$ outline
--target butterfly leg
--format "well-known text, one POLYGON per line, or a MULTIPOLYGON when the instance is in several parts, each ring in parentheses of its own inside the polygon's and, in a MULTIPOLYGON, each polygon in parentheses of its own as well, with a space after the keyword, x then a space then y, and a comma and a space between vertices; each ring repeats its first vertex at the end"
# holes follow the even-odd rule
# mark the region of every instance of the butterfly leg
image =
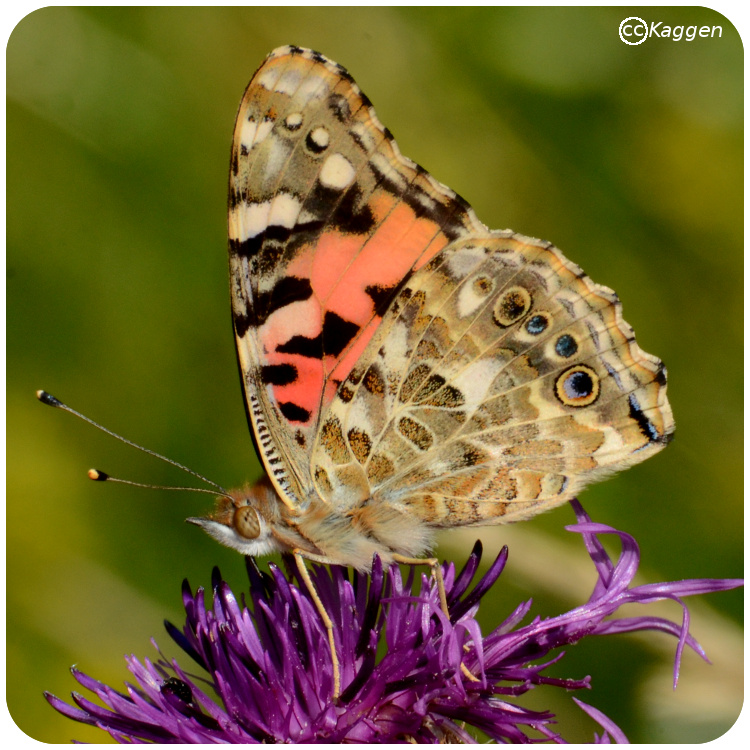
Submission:
MULTIPOLYGON (((428 565, 436 581, 441 609, 446 616, 450 619, 450 614, 448 608, 444 580, 440 564, 438 558, 409 558, 394 553, 393 558, 395 562, 407 565, 428 565)), ((478 682, 478 678, 470 672, 463 662, 461 664, 461 670, 466 677, 471 681, 478 682)), ((463 649, 468 650, 466 644, 463 649)))
POLYGON ((336 651, 333 630, 333 624, 316 589, 305 564, 305 558, 298 549, 292 551, 299 572, 306 585, 321 618, 326 628, 332 660, 334 684, 334 688, 333 695, 334 699, 339 697, 341 684, 340 673, 340 666, 336 651))

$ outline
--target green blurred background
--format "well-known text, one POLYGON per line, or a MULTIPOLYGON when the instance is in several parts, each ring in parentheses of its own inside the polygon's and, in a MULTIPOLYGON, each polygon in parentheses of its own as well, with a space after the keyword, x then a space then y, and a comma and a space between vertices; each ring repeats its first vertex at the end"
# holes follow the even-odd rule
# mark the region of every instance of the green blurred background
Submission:
MULTIPOLYGON (((33 391, 43 387, 105 425, 230 487, 260 476, 241 402, 230 321, 226 263, 225 195, 232 123, 244 87, 268 51, 287 42, 316 48, 351 70, 404 152, 470 201, 485 224, 551 240, 596 280, 616 289, 643 348, 662 357, 670 370, 669 394, 678 425, 675 442, 664 453, 584 493, 583 503, 594 519, 634 533, 642 547, 642 581, 742 575, 742 177, 742 45, 728 19, 708 9, 310 8, 44 8, 20 21, 8 43, 8 307, 7 700, 12 718, 25 733, 44 742, 105 740, 104 733, 59 717, 42 698, 43 689, 65 697, 78 686, 66 670, 71 664, 116 687, 128 678, 122 654, 157 657, 147 639, 152 636, 172 655, 161 620, 181 622, 180 582, 207 585, 215 563, 238 590, 245 586, 243 561, 182 521, 209 508, 211 498, 91 483, 84 476, 90 465, 136 480, 170 485, 190 478, 36 402, 33 391), (651 39, 636 47, 619 40, 618 25, 627 14, 670 25, 722 25, 722 38, 687 40, 651 39)), ((687 652, 678 691, 670 689, 674 640, 658 635, 601 639, 572 648, 556 673, 569 678, 592 674, 594 690, 580 697, 610 715, 634 742, 699 742, 718 737, 734 723, 741 706, 741 591, 695 600, 693 631, 715 663, 711 667, 687 652)), ((489 555, 510 543, 510 563, 481 615, 488 630, 522 599, 535 597, 535 614, 552 615, 584 601, 593 579, 579 539, 562 529, 574 516, 564 507, 529 523, 481 532, 489 555)), ((568 740, 589 741, 597 727, 563 696, 542 688, 529 696, 529 705, 560 711, 560 730, 568 740)), ((463 561, 477 531, 444 534, 441 553, 463 561)))

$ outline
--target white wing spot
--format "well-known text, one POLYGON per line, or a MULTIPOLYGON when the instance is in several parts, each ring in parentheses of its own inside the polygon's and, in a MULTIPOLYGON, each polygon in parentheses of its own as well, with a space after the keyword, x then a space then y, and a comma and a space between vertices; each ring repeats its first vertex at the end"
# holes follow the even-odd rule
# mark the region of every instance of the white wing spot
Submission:
POLYGON ((230 225, 230 231, 234 226, 237 235, 231 238, 240 241, 245 241, 252 238, 265 231, 268 225, 268 216, 271 208, 269 200, 261 203, 239 204, 230 213, 231 218, 230 225))
POLYGON ((334 153, 329 156, 322 165, 319 178, 321 184, 332 189, 343 190, 351 185, 355 177, 355 170, 353 166, 342 154, 334 153))
POLYGON ((319 100, 328 95, 328 86, 325 80, 317 76, 309 76, 301 84, 295 94, 295 101, 300 102, 305 106, 314 100, 319 100))
POLYGON ((255 119, 251 117, 243 123, 241 130, 240 141, 242 147, 249 151, 255 146, 261 143, 268 135, 272 131, 274 123, 273 119, 264 119, 261 123, 257 123, 255 119))
POLYGON ((280 193, 273 199, 268 218, 268 225, 280 226, 289 229, 295 226, 301 209, 301 204, 296 197, 290 194, 280 193))
POLYGON ((301 71, 294 69, 286 69, 275 83, 273 90, 277 93, 284 94, 291 96, 296 92, 300 85, 301 81, 301 71))
POLYGON ((451 380, 452 385, 463 393, 467 405, 477 406, 484 401, 491 386, 501 367, 500 363, 490 358, 476 360, 470 364, 459 374, 451 380))
POLYGON ((244 241, 254 238, 265 231, 270 226, 280 226, 289 229, 295 226, 301 209, 301 204, 294 196, 286 193, 280 193, 274 199, 259 203, 241 204, 235 207, 230 213, 230 231, 233 240, 244 241))
POLYGON ((466 245, 449 255, 447 259, 447 266, 453 276, 460 278, 466 277, 474 271, 486 258, 486 254, 483 246, 478 246, 466 245))
POLYGON ((465 317, 473 315, 478 308, 483 304, 494 289, 495 284, 492 278, 486 275, 478 275, 462 284, 458 294, 457 303, 457 312, 460 317, 465 317))
POLYGON ((330 138, 328 131, 323 127, 318 127, 310 132, 309 137, 314 144, 321 150, 327 148, 330 138))
POLYGON ((285 125, 289 130, 294 131, 298 130, 302 123, 303 119, 302 114, 298 112, 287 115, 285 119, 285 125))
POLYGON ((257 83, 264 88, 270 91, 274 91, 281 72, 281 69, 277 67, 271 67, 261 73, 257 80, 257 83))

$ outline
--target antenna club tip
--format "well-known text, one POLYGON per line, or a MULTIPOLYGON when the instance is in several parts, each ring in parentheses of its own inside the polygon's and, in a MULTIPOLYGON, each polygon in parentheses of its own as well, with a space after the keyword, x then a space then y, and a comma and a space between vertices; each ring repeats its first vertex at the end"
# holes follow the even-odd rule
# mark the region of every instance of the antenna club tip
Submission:
POLYGON ((87 472, 89 479, 95 481, 105 481, 110 478, 106 473, 92 468, 87 472))
POLYGON ((36 391, 36 397, 43 403, 50 406, 54 407, 58 407, 63 404, 56 398, 47 392, 41 389, 36 391))

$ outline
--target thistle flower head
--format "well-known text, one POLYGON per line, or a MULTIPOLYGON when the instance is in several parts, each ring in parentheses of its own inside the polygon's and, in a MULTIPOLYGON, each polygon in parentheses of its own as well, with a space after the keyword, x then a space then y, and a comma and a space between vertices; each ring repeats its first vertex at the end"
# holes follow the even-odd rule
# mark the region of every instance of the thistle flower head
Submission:
MULTIPOLYGON (((181 631, 167 622, 168 633, 208 675, 202 679, 191 675, 175 661, 126 659, 136 682, 121 693, 74 669, 75 679, 99 698, 102 706, 74 692, 75 707, 47 693, 47 700, 65 716, 103 729, 119 742, 320 742, 475 741, 466 727, 472 727, 501 742, 564 741, 554 730, 555 715, 522 707, 517 699, 536 686, 560 687, 568 691, 590 688, 590 678, 562 679, 547 675, 548 668, 563 657, 562 647, 586 637, 650 629, 669 633, 677 637, 674 677, 676 683, 682 651, 687 645, 705 658, 704 652, 688 632, 689 614, 680 597, 734 588, 742 581, 703 579, 630 587, 639 563, 639 549, 631 535, 593 522, 575 502, 579 523, 568 529, 581 535, 599 576, 588 602, 564 614, 523 624, 533 602, 522 602, 501 625, 484 637, 475 618, 480 602, 502 573, 509 552, 504 548, 481 579, 471 587, 483 553, 478 543, 458 575, 451 564, 443 566, 450 618, 442 612, 435 584, 424 575, 416 593, 412 593, 413 571, 405 581, 397 565, 384 570, 377 558, 370 575, 356 573, 350 578, 345 568, 313 566, 312 579, 331 620, 341 670, 342 694, 334 699, 333 667, 325 627, 306 586, 293 584, 276 565, 263 574, 248 557, 249 599, 237 598, 215 569, 213 579, 213 603, 208 605, 203 588, 193 593, 186 581, 182 588, 187 621, 181 631), (625 603, 647 603, 665 598, 677 600, 683 607, 682 624, 647 616, 609 619, 625 603), (615 563, 596 538, 599 533, 619 536, 623 550, 615 563)), ((620 729, 598 710, 574 698, 577 705, 604 728, 597 742, 628 741, 620 729)))

